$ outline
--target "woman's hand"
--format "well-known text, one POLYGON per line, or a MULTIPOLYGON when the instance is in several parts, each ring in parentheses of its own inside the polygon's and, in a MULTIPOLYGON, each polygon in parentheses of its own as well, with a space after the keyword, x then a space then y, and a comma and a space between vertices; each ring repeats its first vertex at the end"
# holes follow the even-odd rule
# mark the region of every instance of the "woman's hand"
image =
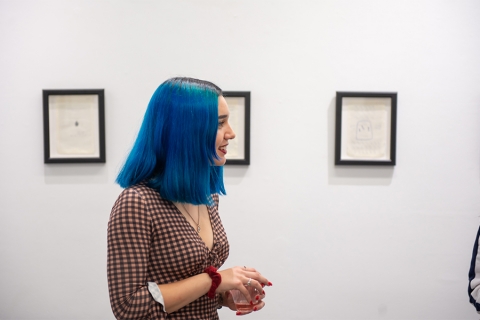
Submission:
POLYGON ((226 291, 224 295, 224 305, 234 311, 237 311, 236 315, 245 315, 250 313, 253 311, 257 311, 261 309, 265 306, 265 301, 264 303, 262 299, 265 297, 265 294, 259 295, 258 297, 254 297, 254 301, 258 301, 258 303, 254 304, 253 309, 252 311, 238 311, 234 302, 232 294, 228 291, 226 291))
POLYGON ((229 308, 234 311, 238 310, 237 309, 235 304, 233 298, 232 294, 228 291, 227 290, 224 294, 224 306, 228 307, 229 308))
MULTIPOLYGON (((222 281, 216 291, 217 292, 225 292, 224 302, 232 310, 236 310, 232 295, 227 290, 237 289, 244 295, 251 304, 255 304, 254 311, 257 311, 263 308, 265 304, 262 300, 265 296, 265 293, 263 289, 264 286, 271 286, 272 284, 254 268, 237 266, 232 268, 220 271, 222 281), (253 287, 261 294, 251 298, 245 286, 249 285, 253 287)), ((237 315, 243 315, 251 312, 243 312, 237 311, 237 315)))

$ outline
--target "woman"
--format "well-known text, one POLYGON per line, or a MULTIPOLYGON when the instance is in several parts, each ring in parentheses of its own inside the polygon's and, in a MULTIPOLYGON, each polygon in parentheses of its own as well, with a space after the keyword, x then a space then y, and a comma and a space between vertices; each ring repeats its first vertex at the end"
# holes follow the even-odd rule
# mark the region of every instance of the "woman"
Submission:
MULTIPOLYGON (((188 78, 172 78, 161 84, 152 96, 136 141, 116 180, 124 189, 113 206, 108 227, 108 276, 110 299, 113 312, 117 319, 218 319, 217 309, 225 306, 237 310, 228 289, 239 289, 255 307, 255 311, 263 308, 264 286, 272 284, 254 268, 242 266, 218 271, 229 255, 229 244, 218 213, 219 194, 225 194, 222 167, 226 160, 228 140, 234 139, 235 134, 228 122, 229 110, 220 88, 210 82, 188 78), (253 286, 263 294, 251 298, 248 294, 245 285, 253 286)), ((237 315, 244 314, 238 310, 237 315)))

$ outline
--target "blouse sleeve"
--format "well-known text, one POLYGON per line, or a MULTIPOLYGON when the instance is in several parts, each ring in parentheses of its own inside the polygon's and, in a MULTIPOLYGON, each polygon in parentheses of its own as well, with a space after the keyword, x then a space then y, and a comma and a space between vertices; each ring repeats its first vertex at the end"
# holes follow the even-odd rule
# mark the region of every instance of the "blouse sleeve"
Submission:
POLYGON ((152 312, 151 308, 161 308, 161 305, 155 302, 148 289, 147 278, 147 271, 149 255, 149 249, 152 232, 152 226, 147 206, 142 198, 135 190, 125 189, 117 200, 112 210, 108 227, 108 259, 107 266, 110 300, 113 313, 117 319, 145 319, 152 312))
POLYGON ((148 289, 154 300, 161 304, 163 307, 164 305, 164 300, 161 291, 158 286, 155 282, 148 282, 148 289))

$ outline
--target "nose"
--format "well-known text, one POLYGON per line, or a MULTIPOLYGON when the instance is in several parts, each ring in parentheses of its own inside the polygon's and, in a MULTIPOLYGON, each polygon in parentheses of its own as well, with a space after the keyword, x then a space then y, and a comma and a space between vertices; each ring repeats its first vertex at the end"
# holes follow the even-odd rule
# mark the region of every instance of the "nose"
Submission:
POLYGON ((229 123, 228 128, 228 129, 226 133, 225 132, 225 136, 226 140, 231 140, 235 138, 236 136, 236 135, 233 129, 230 125, 229 123))

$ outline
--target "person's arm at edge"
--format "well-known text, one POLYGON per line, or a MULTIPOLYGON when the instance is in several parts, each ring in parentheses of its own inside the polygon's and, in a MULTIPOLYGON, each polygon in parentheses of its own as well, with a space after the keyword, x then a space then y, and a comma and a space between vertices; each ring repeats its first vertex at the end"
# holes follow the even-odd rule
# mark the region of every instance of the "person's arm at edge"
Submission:
POLYGON ((479 246, 480 228, 479 228, 473 248, 471 263, 469 271, 469 282, 468 291, 470 303, 475 307, 478 313, 480 313, 480 257, 479 246))

